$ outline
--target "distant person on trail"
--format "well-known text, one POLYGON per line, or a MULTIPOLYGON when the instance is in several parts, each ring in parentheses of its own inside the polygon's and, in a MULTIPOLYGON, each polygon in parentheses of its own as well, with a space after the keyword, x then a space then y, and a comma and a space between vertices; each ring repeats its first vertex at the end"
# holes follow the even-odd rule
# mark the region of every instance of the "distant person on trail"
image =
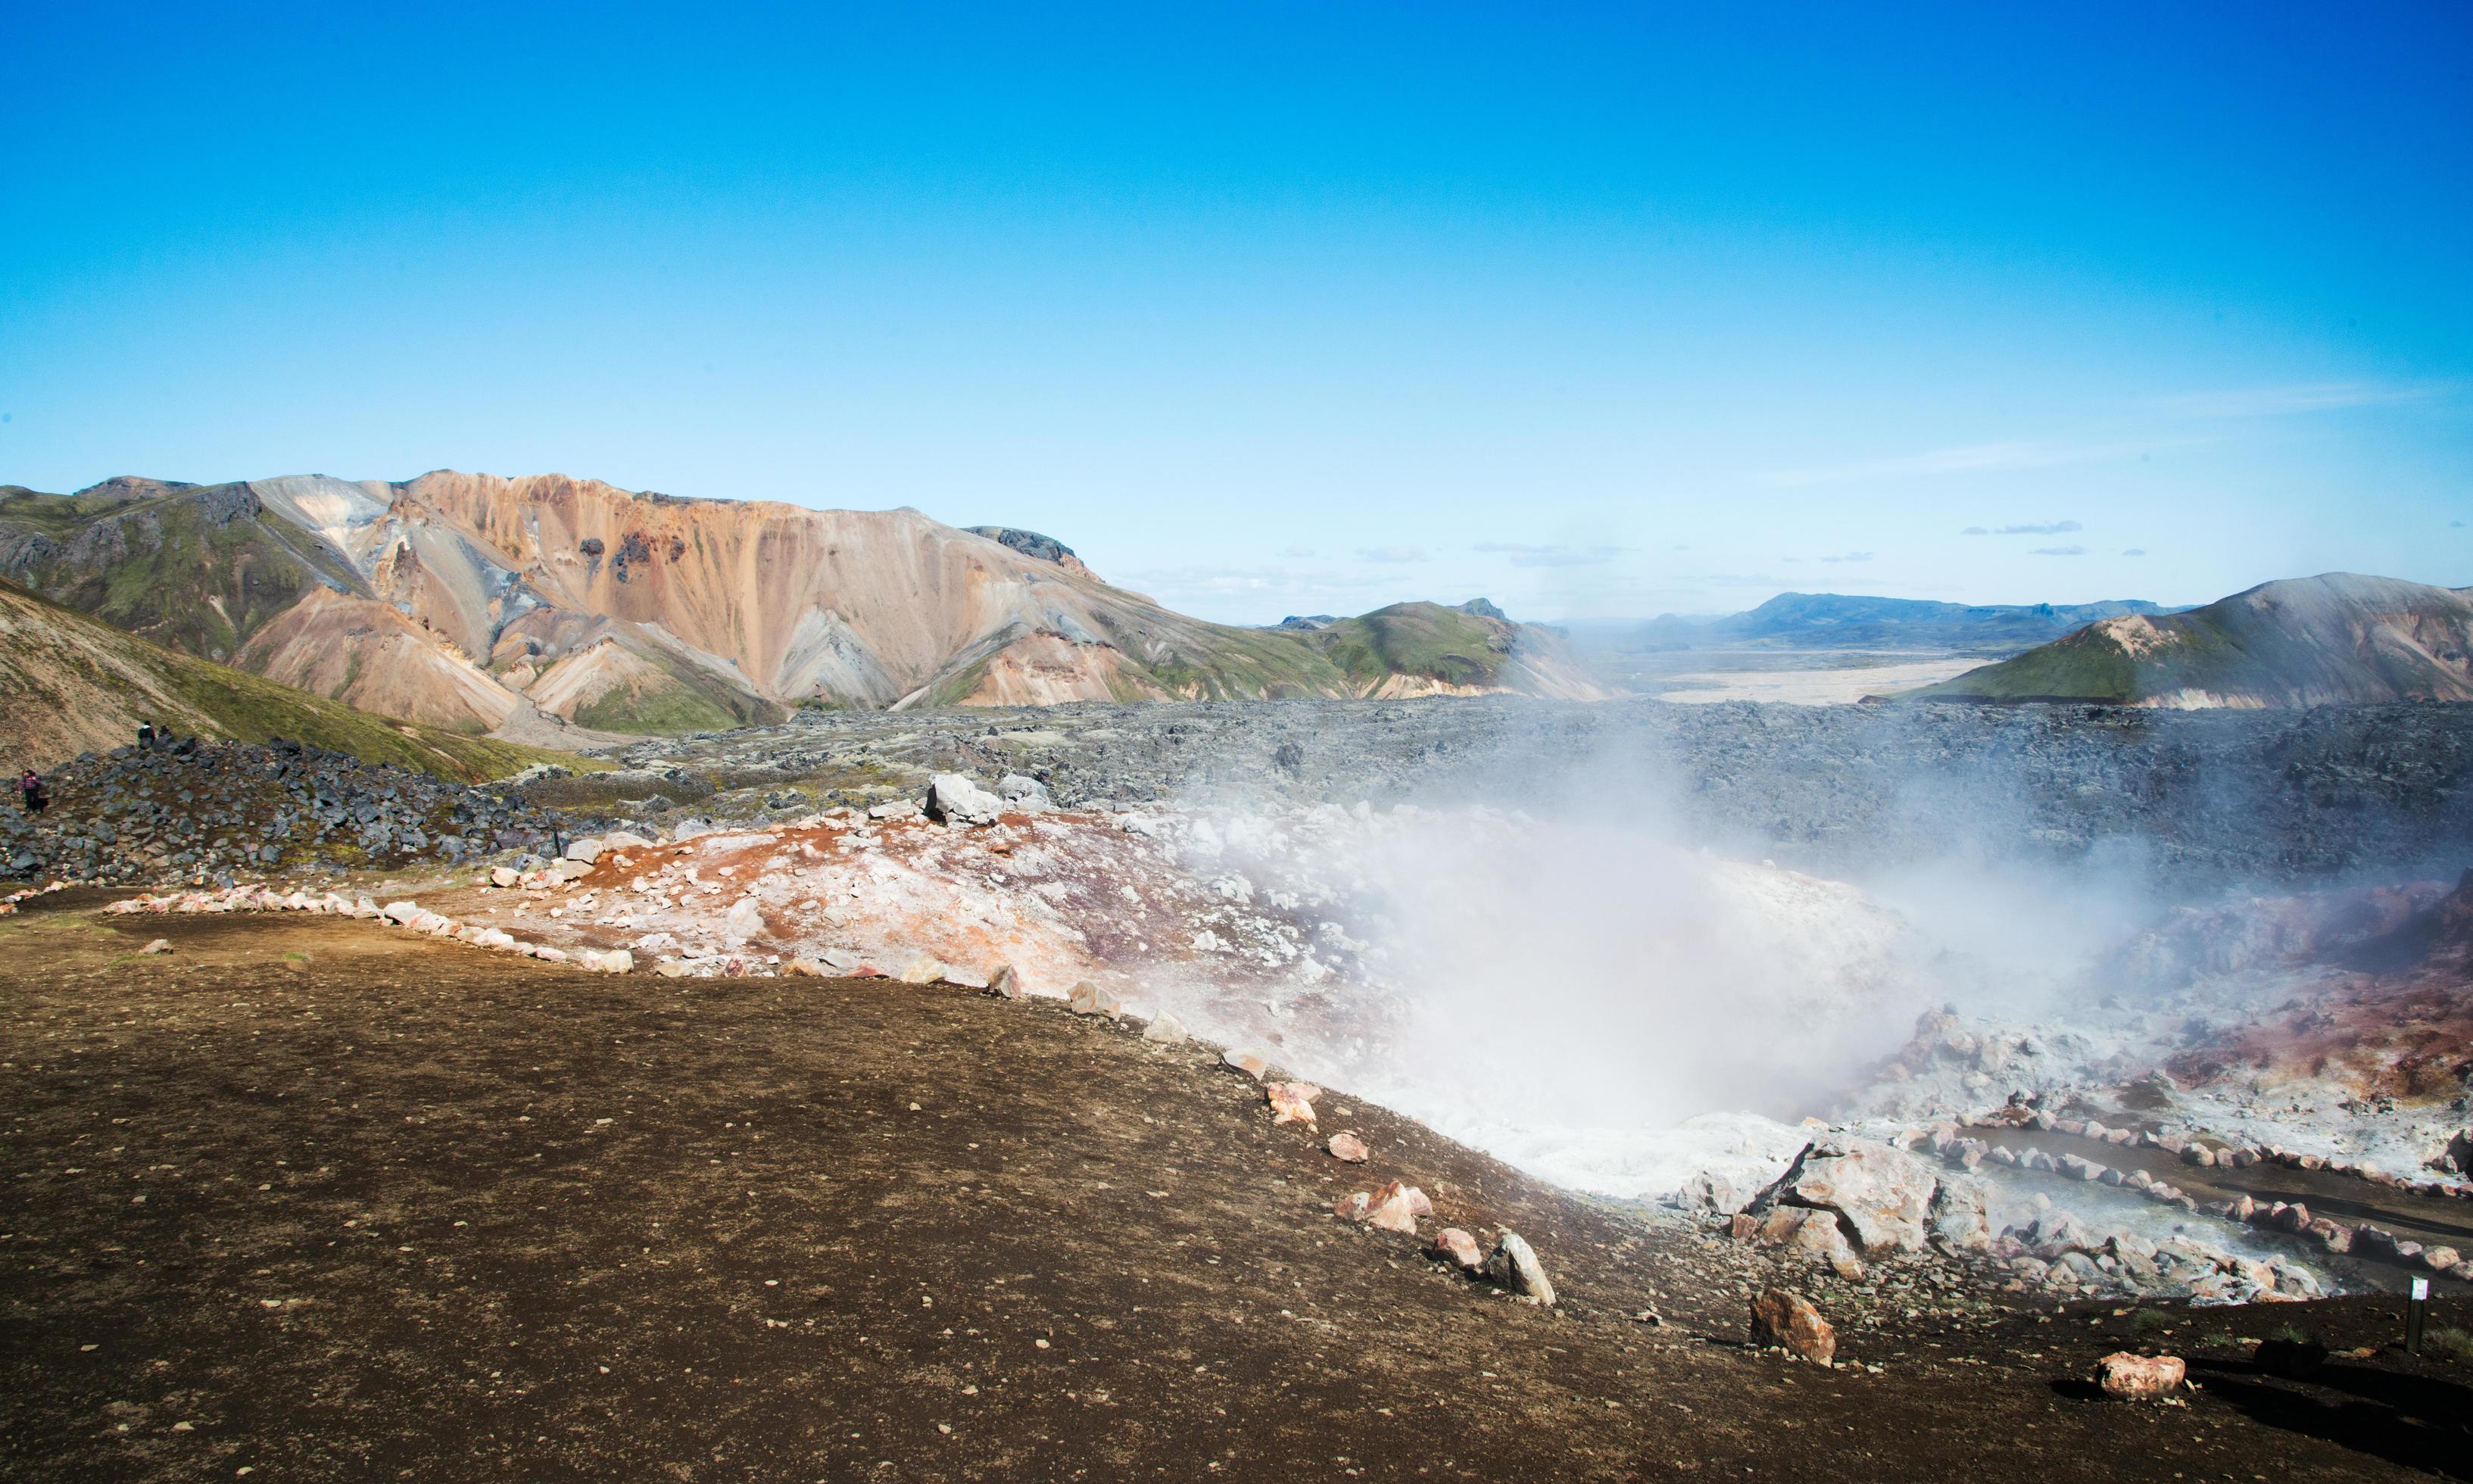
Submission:
POLYGON ((37 774, 32 768, 24 770, 18 782, 24 808, 29 814, 40 815, 48 803, 43 792, 43 784, 37 774))
POLYGON ((151 723, 142 723, 137 727, 136 741, 137 748, 142 752, 152 750, 155 744, 156 733, 151 723))

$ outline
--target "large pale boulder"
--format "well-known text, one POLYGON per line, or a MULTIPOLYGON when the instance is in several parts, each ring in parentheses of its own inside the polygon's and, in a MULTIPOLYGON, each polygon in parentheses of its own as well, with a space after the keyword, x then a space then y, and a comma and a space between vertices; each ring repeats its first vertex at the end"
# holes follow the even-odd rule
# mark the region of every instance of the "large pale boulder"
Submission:
POLYGON ((1037 779, 1019 774, 1010 774, 999 780, 996 791, 1006 803, 1019 810, 1043 810, 1052 806, 1047 787, 1037 779))
POLYGON ((569 842, 564 853, 565 859, 589 864, 596 861, 605 850, 605 842, 599 837, 588 837, 569 842))
POLYGON ((1834 1213, 1861 1252, 1914 1251, 1923 1247, 1933 1201, 1941 1181, 1930 1165, 1907 1152, 1861 1139, 1833 1137, 1809 1144, 1783 1175, 1750 1204, 1746 1210, 1758 1216, 1779 1206, 1810 1208, 1834 1213))
POLYGON ((948 826, 994 824, 1003 811, 1004 802, 997 796, 960 774, 937 774, 930 778, 924 808, 929 817, 948 826))
POLYGON ((2156 1400, 2170 1396, 2181 1387, 2187 1375, 2185 1361, 2170 1355, 2143 1356, 2125 1352, 2106 1355, 2098 1363, 2100 1386, 2106 1395, 2130 1400, 2156 1400))

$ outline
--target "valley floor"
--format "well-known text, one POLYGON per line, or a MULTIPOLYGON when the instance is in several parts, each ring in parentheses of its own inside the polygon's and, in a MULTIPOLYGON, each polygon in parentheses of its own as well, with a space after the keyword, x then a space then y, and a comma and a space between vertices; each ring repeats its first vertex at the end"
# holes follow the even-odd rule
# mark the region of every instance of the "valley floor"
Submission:
POLYGON ((0 1244, 0 1467, 12 1479, 1640 1478, 1688 1474, 1933 1479, 2026 1471, 2047 1478, 2378 1477, 2466 1468, 2467 1371, 2389 1348, 2292 1382, 2258 1372, 2243 1340, 2303 1325, 2338 1346, 2383 1344, 2397 1328, 2390 1300, 2152 1313, 1887 1300, 1846 1324, 1838 1370, 1798 1365, 1744 1345, 1744 1300, 1766 1260, 1677 1219, 1580 1201, 1341 1093, 1326 1097, 1324 1133, 1350 1127, 1375 1150, 1367 1166, 1341 1166, 1196 1045, 1169 1050, 1060 1007, 884 982, 595 976, 333 920, 100 918, 64 893, 0 925, 0 1070, 8 1078, 7 1209, 0 1244), (1407 1239, 1335 1221, 1333 1196, 1395 1176, 1422 1185, 1453 1225, 1526 1234, 1564 1296, 1539 1311, 1435 1266, 1407 1239), (2183 1407, 2096 1400, 2083 1381, 2098 1355, 2158 1341, 2190 1357, 2199 1385, 2183 1407))

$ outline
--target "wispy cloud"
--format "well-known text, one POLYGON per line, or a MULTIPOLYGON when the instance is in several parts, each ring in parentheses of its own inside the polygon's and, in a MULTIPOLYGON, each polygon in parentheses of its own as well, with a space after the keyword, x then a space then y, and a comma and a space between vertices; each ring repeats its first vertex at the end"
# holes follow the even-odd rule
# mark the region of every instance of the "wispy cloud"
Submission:
POLYGON ((1360 561, 1383 563, 1406 563, 1421 562, 1430 560, 1423 548, 1406 545, 1390 545, 1380 547, 1360 547, 1356 549, 1355 556, 1360 561))
POLYGON ((1311 559, 1315 554, 1312 548, 1301 545, 1293 545, 1284 549, 1282 555, 1288 559, 1311 559))
POLYGON ((2427 400, 2458 390, 2460 382, 2442 381, 2409 382, 2336 381, 2169 395, 2150 398, 2148 405, 2172 416, 2198 419, 2236 419, 2287 416, 2427 400))
POLYGON ((1874 553, 1867 551, 1861 551, 1831 556, 1823 556, 1819 560, 1825 563, 1867 562, 1873 560, 1874 553))
POLYGON ((1580 547, 1563 544, 1530 544, 1483 541, 1473 548, 1477 553, 1507 556, 1514 567, 1559 567, 1602 564, 1622 554, 1625 548, 1609 545, 1580 547))
POLYGON ((2077 533, 2083 529, 2082 524, 2073 518, 2051 522, 2015 524, 1989 529, 1980 526, 1965 527, 1959 534, 1967 536, 2057 535, 2077 533))
POLYGON ((1970 474, 2107 462, 2130 458, 2160 445, 2156 441, 2087 443, 2026 440, 1958 445, 1892 458, 1835 466, 1761 472, 1753 476, 1757 482, 1774 486, 1794 487, 1887 477, 1970 474))
POLYGON ((2078 557, 2086 555, 2088 549, 2082 545, 2034 547, 2029 554, 2049 557, 2078 557))
POLYGON ((2131 558, 2140 558, 2147 555, 2147 551, 2143 548, 2132 547, 2124 549, 2121 556, 2131 558))

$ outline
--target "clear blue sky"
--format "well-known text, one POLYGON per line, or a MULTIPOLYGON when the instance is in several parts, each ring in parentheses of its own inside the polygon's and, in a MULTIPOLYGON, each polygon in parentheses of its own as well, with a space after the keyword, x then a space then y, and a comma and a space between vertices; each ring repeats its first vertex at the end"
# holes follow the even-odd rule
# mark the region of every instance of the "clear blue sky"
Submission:
POLYGON ((123 471, 204 481, 302 471, 400 479, 432 467, 571 473, 684 493, 884 508, 1046 530, 1109 576, 1194 612, 1240 621, 1485 592, 1525 617, 1733 610, 1789 586, 1988 601, 2210 598, 2267 578, 2340 567, 2473 584, 2473 6, 1634 7, 653 8, 43 6, 10 0, 0 57, 0 481, 68 490, 123 471))

